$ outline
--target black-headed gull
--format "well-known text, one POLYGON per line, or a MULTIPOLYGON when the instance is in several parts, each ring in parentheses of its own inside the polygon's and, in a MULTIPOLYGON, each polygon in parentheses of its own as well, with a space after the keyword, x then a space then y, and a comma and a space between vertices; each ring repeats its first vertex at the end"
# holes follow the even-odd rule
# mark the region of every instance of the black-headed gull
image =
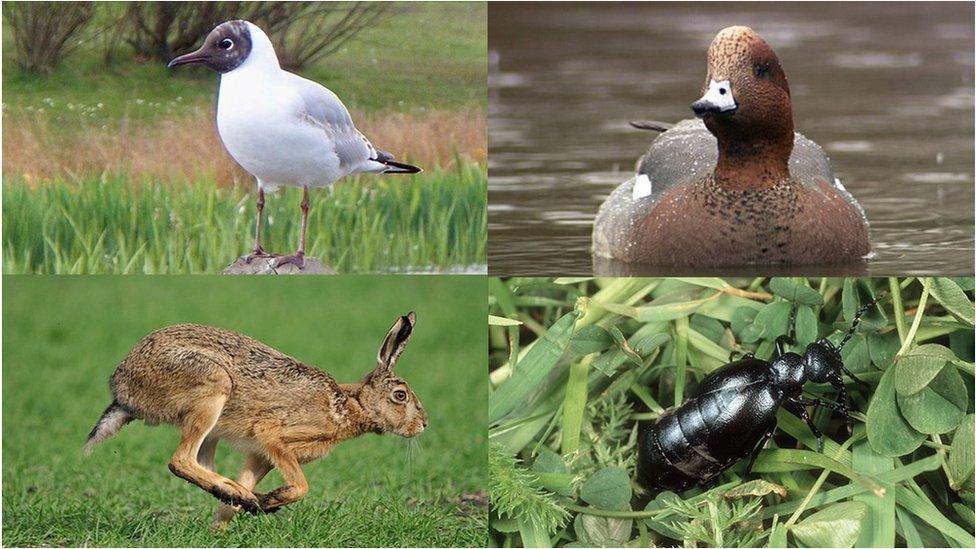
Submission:
POLYGON ((260 239, 265 193, 279 186, 303 187, 301 240, 295 255, 274 258, 276 267, 290 262, 303 267, 309 202, 309 187, 325 187, 345 176, 357 173, 418 173, 420 168, 395 161, 391 154, 377 149, 355 127, 348 111, 336 94, 319 84, 282 69, 269 37, 258 27, 248 21, 234 20, 222 23, 212 30, 199 50, 174 58, 168 67, 189 64, 201 64, 220 73, 216 121, 219 135, 230 156, 257 179, 258 189, 255 246, 247 261, 257 257, 273 257, 262 248, 260 239))

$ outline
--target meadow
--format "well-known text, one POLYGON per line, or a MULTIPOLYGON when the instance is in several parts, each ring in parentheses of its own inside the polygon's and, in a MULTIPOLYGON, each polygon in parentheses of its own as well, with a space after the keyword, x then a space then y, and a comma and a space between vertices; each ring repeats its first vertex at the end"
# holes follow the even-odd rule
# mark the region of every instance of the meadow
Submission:
MULTIPOLYGON (((479 277, 297 277, 285 283, 272 278, 180 277, 9 277, 4 277, 3 330, 3 542, 7 546, 482 546, 486 543, 486 400, 471 397, 484 394, 485 280, 479 277), (418 312, 417 328, 396 369, 410 383, 430 415, 430 426, 414 443, 397 437, 367 435, 341 444, 328 456, 303 467, 311 488, 304 500, 273 515, 237 517, 227 532, 215 535, 207 529, 217 500, 168 472, 167 463, 178 439, 172 426, 148 427, 136 420, 86 458, 80 450, 87 434, 111 398, 106 381, 124 355, 143 335, 166 324, 197 322, 241 331, 309 364, 325 369, 341 381, 355 381, 374 366, 377 349, 390 323, 410 309, 418 312)), ((242 456, 222 443, 217 450, 217 471, 235 474, 242 456)), ((280 485, 281 476, 275 471, 258 487, 265 490, 280 485)))
MULTIPOLYGON (((336 201, 355 202, 358 207, 341 216, 321 216, 310 221, 309 239, 333 240, 341 232, 342 250, 321 244, 312 253, 341 272, 457 270, 486 263, 486 111, 486 8, 482 3, 398 4, 389 16, 357 35, 336 53, 301 71, 302 75, 324 84, 341 96, 362 131, 378 146, 426 170, 410 179, 366 175, 338 184, 336 201), (400 234, 410 254, 376 249, 376 242, 389 239, 389 228, 408 229, 400 234), (400 202, 404 194, 434 194, 442 198, 422 207, 400 202)), ((106 186, 126 201, 138 193, 165 194, 184 204, 204 197, 201 187, 221 187, 212 194, 219 208, 237 208, 239 199, 255 191, 253 179, 233 163, 218 141, 213 120, 215 75, 202 69, 170 70, 161 64, 120 54, 110 65, 103 62, 97 39, 82 45, 49 76, 26 74, 15 65, 8 31, 4 33, 3 108, 4 215, 15 218, 24 208, 60 211, 71 204, 58 199, 68 193, 91 196, 104 192, 93 187, 106 186)), ((3 230, 5 272, 62 272, 67 264, 84 273, 120 272, 104 264, 128 265, 136 249, 108 245, 99 251, 104 259, 93 263, 76 241, 98 242, 106 227, 83 224, 86 217, 98 218, 119 204, 94 204, 95 211, 71 211, 58 223, 76 222, 70 242, 56 228, 21 241, 23 230, 37 232, 36 225, 3 230), (45 242, 46 254, 60 256, 56 262, 37 261, 38 240, 45 242)), ((214 273, 250 249, 246 218, 253 213, 253 199, 246 214, 219 221, 241 227, 234 236, 202 231, 193 246, 220 250, 220 259, 155 257, 131 262, 129 273, 214 273)), ((285 233, 287 244, 276 252, 291 253, 296 240, 285 233)), ((194 211, 165 212, 175 218, 192 219, 194 211)), ((151 228, 130 226, 123 231, 134 235, 151 228)), ((182 248, 187 242, 176 239, 165 246, 182 248)), ((133 244, 149 247, 155 245, 143 240, 133 244)))
MULTIPOLYGON (((510 278, 489 280, 490 370, 489 422, 490 534, 494 546, 557 547, 968 547, 974 545, 973 376, 973 278, 805 279, 510 278), (787 349, 802 354, 807 345, 824 337, 839 346, 858 307, 875 298, 880 301, 865 313, 856 332, 841 350, 842 361, 867 387, 843 379, 852 398, 852 432, 839 414, 823 407, 813 410, 812 421, 825 435, 823 453, 805 421, 779 408, 776 431, 747 472, 747 459, 737 461, 712 482, 678 491, 648 489, 635 482, 639 423, 656 421, 669 408, 696 394, 703 376, 748 353, 768 361, 777 337, 786 333, 791 308, 796 304, 796 342, 787 349)), ((828 385, 807 382, 803 395, 837 401, 839 394, 828 385)))

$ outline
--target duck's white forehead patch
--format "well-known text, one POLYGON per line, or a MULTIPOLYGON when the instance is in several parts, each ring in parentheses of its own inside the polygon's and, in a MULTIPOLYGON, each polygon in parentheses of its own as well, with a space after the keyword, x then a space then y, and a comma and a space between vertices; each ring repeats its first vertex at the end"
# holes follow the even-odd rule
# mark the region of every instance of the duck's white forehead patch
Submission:
POLYGON ((635 177, 632 195, 634 200, 636 200, 648 196, 652 194, 652 186, 649 177, 645 174, 640 174, 635 177))
POLYGON ((733 96, 731 84, 728 80, 719 81, 711 80, 709 87, 702 99, 718 107, 720 112, 728 112, 736 109, 737 105, 733 96))

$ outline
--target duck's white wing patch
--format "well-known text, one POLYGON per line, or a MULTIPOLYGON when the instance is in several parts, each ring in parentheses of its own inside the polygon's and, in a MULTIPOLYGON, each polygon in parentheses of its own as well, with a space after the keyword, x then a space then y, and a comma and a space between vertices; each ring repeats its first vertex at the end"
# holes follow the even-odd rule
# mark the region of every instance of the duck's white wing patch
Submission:
POLYGON ((650 178, 645 174, 639 174, 634 178, 634 182, 632 196, 634 200, 640 199, 652 195, 652 186, 650 178))

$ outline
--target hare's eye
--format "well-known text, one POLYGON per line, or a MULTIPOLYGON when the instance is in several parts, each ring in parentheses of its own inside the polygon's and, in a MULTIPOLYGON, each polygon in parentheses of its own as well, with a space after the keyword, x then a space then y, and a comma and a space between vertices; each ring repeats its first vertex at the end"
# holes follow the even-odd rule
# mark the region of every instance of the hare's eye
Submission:
POLYGON ((228 38, 225 38, 219 42, 219 47, 225 50, 230 50, 233 46, 234 44, 232 40, 228 38))
POLYGON ((393 397, 395 401, 402 402, 406 401, 407 397, 407 392, 401 389, 393 391, 393 397))

